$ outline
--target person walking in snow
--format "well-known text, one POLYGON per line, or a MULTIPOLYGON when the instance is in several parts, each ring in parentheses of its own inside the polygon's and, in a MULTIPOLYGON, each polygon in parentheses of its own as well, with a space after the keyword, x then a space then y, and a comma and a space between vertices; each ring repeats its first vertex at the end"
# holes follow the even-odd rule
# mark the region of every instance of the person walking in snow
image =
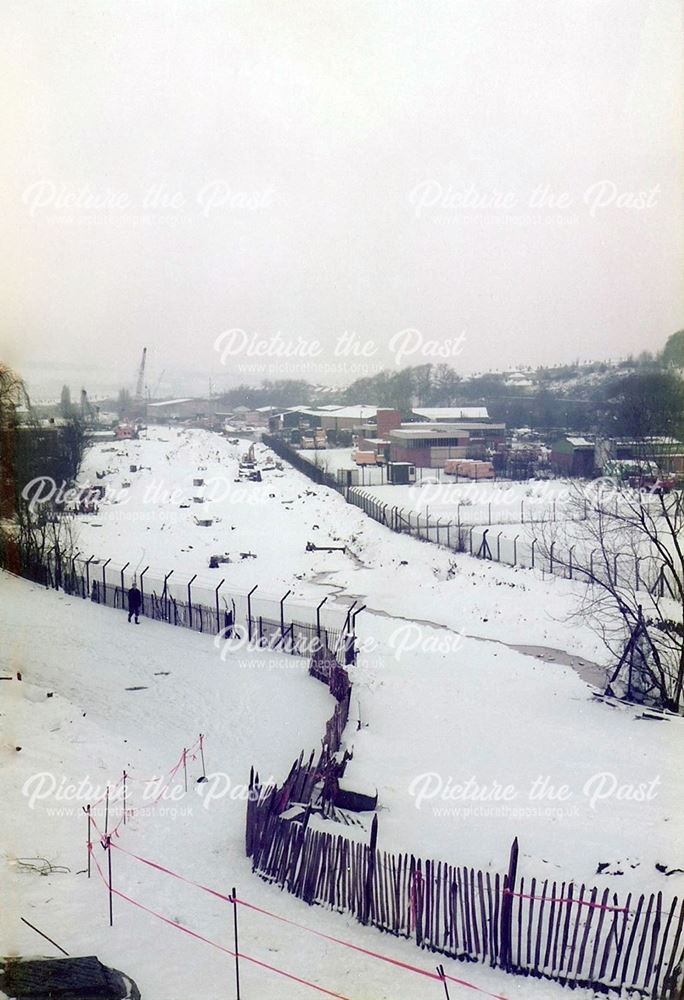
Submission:
POLYGON ((130 623, 133 616, 136 624, 139 624, 139 615, 142 602, 142 596, 134 580, 132 587, 128 590, 128 606, 129 608, 128 619, 130 623))

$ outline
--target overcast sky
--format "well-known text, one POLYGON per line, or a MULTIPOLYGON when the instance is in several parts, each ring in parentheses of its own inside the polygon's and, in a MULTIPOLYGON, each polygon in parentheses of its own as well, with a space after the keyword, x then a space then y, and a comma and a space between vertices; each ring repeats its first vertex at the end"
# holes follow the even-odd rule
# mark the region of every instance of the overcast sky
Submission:
POLYGON ((4 23, 6 76, 3 101, 2 212, 6 239, 0 355, 27 371, 73 372, 73 381, 133 380, 143 344, 149 347, 148 384, 163 393, 180 388, 179 371, 220 385, 289 375, 338 384, 385 366, 448 360, 460 371, 617 356, 658 347, 683 324, 682 14, 680 0, 369 0, 270 2, 3 0, 0 17, 4 23), (365 358, 335 346, 346 331, 357 333, 365 358), (300 355, 285 359, 273 354, 280 342, 300 355))

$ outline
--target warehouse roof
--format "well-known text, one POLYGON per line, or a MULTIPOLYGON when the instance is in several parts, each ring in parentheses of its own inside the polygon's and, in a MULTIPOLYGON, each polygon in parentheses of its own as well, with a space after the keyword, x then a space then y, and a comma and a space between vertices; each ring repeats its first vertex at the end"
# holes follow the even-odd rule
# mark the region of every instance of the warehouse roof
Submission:
POLYGON ((447 421, 448 420, 489 420, 489 415, 486 407, 419 407, 412 410, 415 415, 423 417, 429 420, 447 421))
POLYGON ((588 447, 593 448, 594 446, 593 442, 590 441, 585 438, 581 437, 567 437, 567 441, 574 447, 588 447))
POLYGON ((185 403, 192 402, 194 398, 190 397, 189 397, 153 402, 147 403, 148 407, 160 408, 185 403))

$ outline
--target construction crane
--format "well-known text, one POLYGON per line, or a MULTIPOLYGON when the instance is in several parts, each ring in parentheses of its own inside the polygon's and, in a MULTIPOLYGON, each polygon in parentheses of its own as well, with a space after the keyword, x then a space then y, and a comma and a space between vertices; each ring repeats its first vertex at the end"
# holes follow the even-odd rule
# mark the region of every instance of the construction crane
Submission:
POLYGON ((144 385, 144 379, 146 359, 147 347, 143 347, 142 356, 138 372, 135 396, 135 401, 143 401, 144 385))
POLYGON ((80 404, 80 411, 81 419, 85 424, 86 422, 97 423, 98 417, 99 407, 95 406, 90 402, 86 389, 82 387, 81 391, 80 404))

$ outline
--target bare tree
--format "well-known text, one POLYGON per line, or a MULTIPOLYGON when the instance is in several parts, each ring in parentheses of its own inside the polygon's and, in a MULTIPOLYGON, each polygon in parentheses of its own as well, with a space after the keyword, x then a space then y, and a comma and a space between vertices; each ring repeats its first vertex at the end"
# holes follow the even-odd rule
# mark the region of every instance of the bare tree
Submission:
POLYGON ((633 700, 652 703, 674 711, 681 709, 684 680, 684 497, 682 491, 645 491, 606 479, 572 486, 565 520, 543 523, 539 532, 541 558, 572 577, 586 582, 573 616, 591 626, 601 638, 614 661, 607 684, 610 691, 633 700))
MULTIPOLYGON (((39 422, 32 410, 29 397, 21 377, 4 363, 0 362, 0 560, 11 571, 43 581, 48 556, 52 553, 57 566, 73 552, 71 519, 52 501, 36 504, 23 495, 22 485, 17 473, 17 456, 20 449, 17 410, 23 403, 27 409, 25 421, 30 429, 26 432, 35 436, 39 429, 39 422)), ((77 474, 83 452, 84 438, 82 429, 78 421, 70 421, 63 429, 59 439, 57 462, 71 478, 77 474)), ((39 453, 31 463, 43 461, 46 455, 39 453)), ((42 469, 38 468, 34 472, 41 474, 42 469)))

